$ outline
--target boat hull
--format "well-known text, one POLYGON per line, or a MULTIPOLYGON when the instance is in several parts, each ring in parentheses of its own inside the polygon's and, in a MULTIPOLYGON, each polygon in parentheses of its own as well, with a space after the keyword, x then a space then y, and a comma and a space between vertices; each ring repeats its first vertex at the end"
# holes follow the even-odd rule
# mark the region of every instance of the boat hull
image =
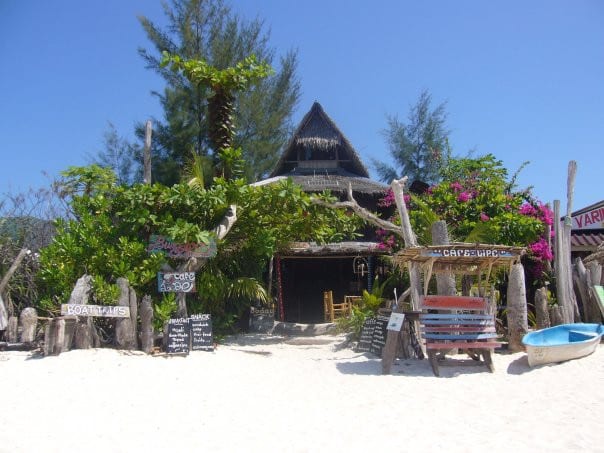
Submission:
POLYGON ((599 324, 577 323, 565 324, 528 333, 524 336, 522 341, 525 347, 528 357, 529 366, 536 366, 551 363, 556 363, 574 359, 586 356, 594 352, 600 342, 604 332, 604 326, 599 324))

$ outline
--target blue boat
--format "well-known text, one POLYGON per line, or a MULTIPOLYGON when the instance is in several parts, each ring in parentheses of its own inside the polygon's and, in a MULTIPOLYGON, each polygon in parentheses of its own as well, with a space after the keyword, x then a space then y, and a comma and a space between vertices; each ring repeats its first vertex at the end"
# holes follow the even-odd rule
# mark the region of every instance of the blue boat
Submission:
POLYGON ((594 352, 600 342, 604 332, 604 326, 600 324, 582 323, 573 323, 569 324, 564 324, 531 332, 525 335, 522 340, 528 356, 529 367, 551 363, 555 363, 578 358, 586 356, 594 352))

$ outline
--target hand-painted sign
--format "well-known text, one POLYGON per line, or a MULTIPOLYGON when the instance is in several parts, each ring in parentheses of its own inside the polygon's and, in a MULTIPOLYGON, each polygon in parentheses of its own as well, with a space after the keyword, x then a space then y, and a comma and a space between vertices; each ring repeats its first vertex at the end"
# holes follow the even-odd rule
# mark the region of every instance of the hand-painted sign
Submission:
POLYGON ((158 292, 188 293, 196 291, 195 284, 195 272, 187 272, 161 273, 158 273, 158 292))
POLYGON ((591 210, 576 215, 572 217, 572 230, 599 229, 604 228, 604 206, 599 206, 591 210))
POLYGON ((469 248, 455 247, 447 248, 443 247, 443 248, 423 250, 421 256, 440 257, 488 257, 495 258, 500 257, 511 258, 517 256, 510 251, 505 250, 482 248, 469 248))
POLYGON ((168 257, 173 258, 187 259, 193 257, 197 258, 204 257, 208 258, 216 256, 217 251, 217 247, 214 239, 210 239, 209 244, 197 243, 191 243, 179 244, 175 243, 165 236, 157 235, 151 235, 149 244, 147 248, 148 252, 158 252, 165 253, 168 257))
POLYGON ((193 351, 201 350, 204 351, 214 351, 211 314, 197 314, 190 317, 191 347, 193 351))
POLYGON ((401 329, 405 318, 405 314, 401 313, 392 312, 387 326, 387 330, 395 331, 399 333, 401 329))
POLYGON ((90 317, 116 317, 125 318, 130 317, 130 309, 126 306, 104 306, 80 304, 61 304, 61 315, 87 316, 90 317))
POLYGON ((176 319, 169 319, 167 326, 167 335, 166 352, 171 353, 183 353, 188 354, 190 347, 190 324, 188 318, 178 318, 176 319))

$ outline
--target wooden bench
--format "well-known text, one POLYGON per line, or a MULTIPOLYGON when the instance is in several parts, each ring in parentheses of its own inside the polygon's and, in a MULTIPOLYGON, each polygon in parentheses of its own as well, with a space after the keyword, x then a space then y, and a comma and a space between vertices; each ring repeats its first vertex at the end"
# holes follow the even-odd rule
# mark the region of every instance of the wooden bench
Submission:
POLYGON ((489 307, 486 299, 478 297, 436 296, 426 296, 422 297, 420 320, 422 337, 425 341, 427 354, 435 376, 439 376, 439 361, 443 361, 447 350, 462 349, 474 360, 487 366, 490 372, 494 372, 494 367, 491 355, 493 350, 501 345, 497 340, 494 314, 489 314, 489 307))

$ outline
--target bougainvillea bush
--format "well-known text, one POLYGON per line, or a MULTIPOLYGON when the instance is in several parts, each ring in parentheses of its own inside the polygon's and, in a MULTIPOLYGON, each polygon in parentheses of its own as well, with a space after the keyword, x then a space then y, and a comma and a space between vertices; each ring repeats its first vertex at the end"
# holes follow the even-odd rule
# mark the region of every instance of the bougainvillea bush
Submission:
MULTIPOLYGON (((476 158, 465 158, 451 159, 448 166, 443 169, 440 182, 419 195, 405 196, 412 226, 418 237, 418 241, 424 245, 431 244, 430 232, 431 224, 437 220, 443 220, 447 223, 450 237, 453 241, 478 242, 514 246, 526 246, 529 259, 534 263, 533 270, 537 279, 546 279, 544 264, 553 258, 551 249, 546 239, 549 230, 553 222, 553 215, 551 210, 532 196, 529 190, 515 191, 513 179, 508 181, 508 172, 492 154, 476 158)), ((381 230, 377 232, 381 239, 383 248, 397 249, 403 246, 396 237, 381 230)), ((383 207, 394 205, 394 199, 391 192, 380 202, 383 207)))

